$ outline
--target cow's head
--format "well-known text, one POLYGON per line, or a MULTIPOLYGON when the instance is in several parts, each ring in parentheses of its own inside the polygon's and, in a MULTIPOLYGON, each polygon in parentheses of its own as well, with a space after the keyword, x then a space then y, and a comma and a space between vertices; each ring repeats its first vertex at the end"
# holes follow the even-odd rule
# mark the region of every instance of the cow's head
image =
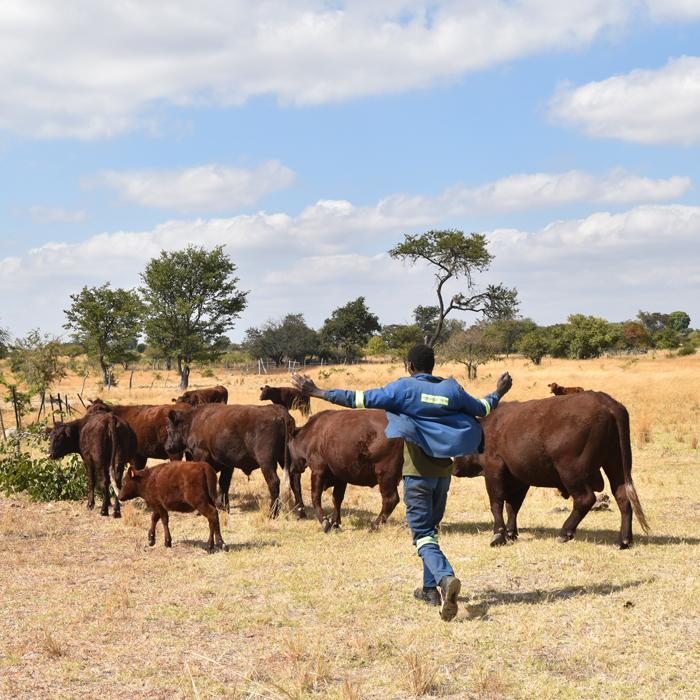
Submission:
POLYGON ((97 398, 90 402, 85 412, 89 414, 100 412, 110 412, 112 407, 101 399, 97 398))
POLYGON ((259 400, 263 401, 264 400, 272 400, 272 389, 269 385, 265 385, 260 387, 261 394, 260 395, 259 400))
POLYGON ((172 409, 168 412, 167 419, 167 434, 164 445, 166 453, 171 454, 182 453, 186 449, 187 429, 185 411, 172 409))
POLYGON ((140 489, 143 476, 146 470, 137 470, 130 466, 123 478, 121 488, 119 489, 118 498, 121 501, 126 501, 134 498, 140 496, 140 489))
POLYGON ((68 454, 78 452, 79 450, 79 425, 77 420, 67 423, 58 422, 50 432, 49 437, 50 442, 48 455, 50 459, 60 459, 68 454))
POLYGON ((453 475, 459 477, 465 477, 472 478, 484 475, 484 458, 483 454, 472 454, 456 457, 453 459, 453 475))

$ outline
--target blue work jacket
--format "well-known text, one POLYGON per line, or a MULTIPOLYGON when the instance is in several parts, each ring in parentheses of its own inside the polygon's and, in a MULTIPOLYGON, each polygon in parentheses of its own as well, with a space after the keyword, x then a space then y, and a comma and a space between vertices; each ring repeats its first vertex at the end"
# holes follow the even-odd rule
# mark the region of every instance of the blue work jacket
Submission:
POLYGON ((452 378, 445 379, 428 374, 417 374, 410 377, 402 378, 383 387, 364 391, 330 390, 324 392, 325 399, 333 403, 351 408, 375 408, 387 411, 388 424, 385 433, 388 438, 401 438, 421 447, 426 454, 438 458, 453 457, 477 452, 482 439, 482 429, 474 417, 484 417, 497 406, 500 397, 494 392, 481 399, 473 398, 452 378))

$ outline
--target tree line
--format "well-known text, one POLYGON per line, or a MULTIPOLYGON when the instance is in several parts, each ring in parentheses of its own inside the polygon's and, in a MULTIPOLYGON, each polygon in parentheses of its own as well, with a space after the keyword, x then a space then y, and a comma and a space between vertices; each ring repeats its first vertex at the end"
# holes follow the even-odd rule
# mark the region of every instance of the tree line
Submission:
POLYGON ((71 304, 65 311, 65 329, 70 332, 72 346, 36 329, 12 343, 7 330, 0 328, 0 356, 9 355, 12 372, 33 392, 41 395, 66 373, 63 355, 83 355, 99 369, 105 386, 115 384, 114 367, 127 367, 145 358, 162 360, 168 369, 177 367, 181 388, 187 389, 192 363, 212 363, 225 353, 282 364, 315 360, 352 362, 364 357, 403 358, 410 347, 421 341, 435 347, 439 360, 464 362, 471 378, 476 376, 478 366, 496 356, 518 352, 538 365, 545 356, 587 359, 610 351, 641 352, 661 347, 689 355, 700 343, 700 332, 690 330, 690 316, 681 310, 668 313, 640 311, 636 319, 616 324, 597 317, 573 314, 566 323, 543 327, 519 315, 518 291, 501 283, 479 284, 493 260, 483 235, 450 229, 407 236, 387 254, 408 265, 422 264, 434 278, 434 303, 416 306, 408 323, 381 325, 378 316, 369 309, 363 295, 333 310, 318 330, 310 327, 300 312, 247 329, 242 344, 233 344, 226 335, 247 305, 249 292, 241 289, 236 266, 220 245, 210 250, 192 245, 180 251, 164 251, 147 263, 136 289, 113 288, 109 282, 70 294, 71 304), (472 313, 471 323, 454 317, 454 312, 472 313))

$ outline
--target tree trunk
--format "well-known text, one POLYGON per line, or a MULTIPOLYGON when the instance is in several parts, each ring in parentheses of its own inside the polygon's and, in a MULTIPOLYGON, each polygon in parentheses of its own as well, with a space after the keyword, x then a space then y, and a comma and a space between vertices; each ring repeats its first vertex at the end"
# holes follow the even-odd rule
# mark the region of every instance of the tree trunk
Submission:
POLYGON ((168 357, 165 358, 165 363, 166 369, 167 371, 171 371, 172 367, 172 358, 168 356, 168 357))
POLYGON ((109 367, 101 357, 99 361, 100 366, 103 373, 103 382, 106 387, 110 384, 110 378, 109 367))
POLYGON ((180 375, 180 380, 179 389, 183 391, 187 390, 189 381, 190 367, 185 363, 183 363, 183 357, 177 357, 178 365, 178 371, 180 375))
POLYGON ((477 378, 477 365, 470 363, 467 365, 468 373, 468 377, 471 381, 477 378))

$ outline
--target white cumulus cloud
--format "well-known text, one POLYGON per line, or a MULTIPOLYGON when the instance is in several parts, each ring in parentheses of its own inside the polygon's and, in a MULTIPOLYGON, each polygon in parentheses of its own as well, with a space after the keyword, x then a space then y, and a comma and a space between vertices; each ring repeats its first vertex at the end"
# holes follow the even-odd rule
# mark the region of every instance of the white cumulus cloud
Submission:
POLYGON ((200 0, 151 0, 139 3, 104 0, 5 0, 0 6, 0 128, 44 138, 104 138, 138 127, 152 127, 162 106, 236 105, 256 96, 272 96, 287 104, 312 105, 427 87, 454 80, 467 73, 531 55, 586 46, 607 29, 623 26, 635 9, 627 0, 518 0, 440 0, 392 0, 388 2, 304 0, 291 3, 280 0, 200 0))
POLYGON ((93 182, 114 189, 126 201, 147 207, 171 209, 180 212, 209 212, 230 211, 254 204, 266 195, 291 185, 295 176, 293 171, 277 161, 268 161, 253 169, 248 169, 212 164, 180 169, 159 170, 107 171, 101 173, 93 182))
POLYGON ((688 145, 700 143, 700 57, 685 56, 669 60, 662 68, 652 70, 638 70, 576 87, 562 86, 550 101, 550 113, 555 120, 580 128, 593 137, 616 138, 631 142, 688 145))
POLYGON ((700 0, 647 0, 647 4, 650 14, 654 19, 665 20, 691 20, 700 18, 700 0))

